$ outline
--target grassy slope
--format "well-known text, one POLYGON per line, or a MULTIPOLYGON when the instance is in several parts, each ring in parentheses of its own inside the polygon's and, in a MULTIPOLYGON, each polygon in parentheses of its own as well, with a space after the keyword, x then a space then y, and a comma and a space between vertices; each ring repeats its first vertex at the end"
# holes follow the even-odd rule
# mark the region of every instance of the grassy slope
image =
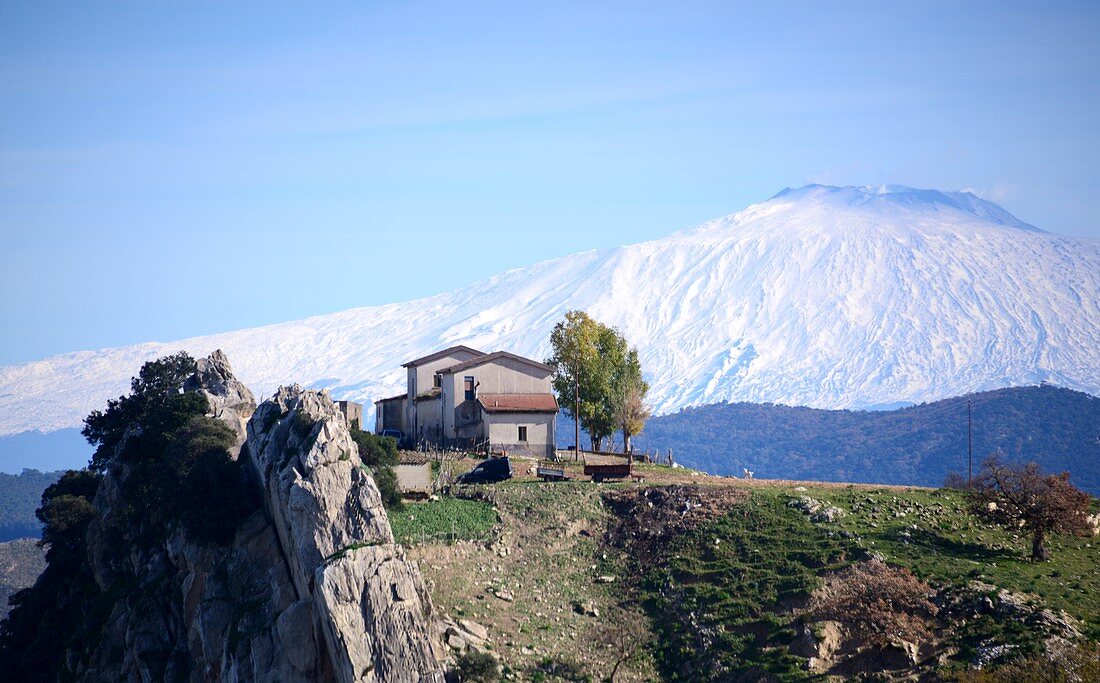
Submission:
POLYGON ((667 563, 649 569, 641 594, 629 596, 624 605, 621 578, 631 560, 602 544, 601 537, 612 520, 601 493, 637 484, 595 485, 585 481, 551 484, 520 480, 482 489, 492 503, 460 501, 469 537, 494 541, 451 544, 448 540, 416 541, 416 536, 446 538, 449 500, 410 506, 394 524, 399 536, 414 543, 410 554, 419 561, 439 611, 454 617, 470 617, 490 627, 494 649, 518 679, 597 680, 607 675, 615 656, 596 642, 599 631, 626 619, 643 620, 662 643, 628 664, 617 680, 650 680, 659 672, 674 678, 669 662, 699 649, 698 635, 708 634, 712 649, 753 669, 798 678, 802 662, 765 642, 789 636, 789 618, 775 615, 776 605, 816 586, 819 572, 876 551, 936 586, 979 579, 1017 592, 1030 593, 1086 622, 1091 637, 1100 637, 1100 569, 1096 539, 1054 539, 1052 563, 1027 562, 1028 540, 976 522, 966 515, 960 495, 954 491, 782 482, 747 482, 698 476, 653 466, 644 468, 646 486, 690 482, 720 486, 743 486, 751 493, 748 502, 676 539, 667 563), (846 514, 836 522, 816 524, 786 504, 795 496, 809 496, 844 509, 846 514), (684 589, 667 605, 655 587, 671 579, 684 589), (671 617, 691 612, 696 622, 689 627, 671 617), (604 573, 619 576, 617 583, 603 584, 595 579, 604 573), (495 506, 501 522, 492 534, 488 530, 495 506), (503 601, 494 594, 501 589, 514 593, 514 601, 503 601), (595 607, 601 616, 584 616, 576 607, 595 607), (440 514, 425 514, 434 505, 440 514))
MULTIPOLYGON (((618 573, 615 557, 605 555, 599 540, 610 519, 599 494, 605 489, 584 481, 547 484, 527 480, 480 488, 493 499, 492 503, 479 503, 488 514, 494 505, 502 519, 495 541, 490 543, 433 541, 411 545, 410 557, 418 561, 438 611, 454 618, 470 618, 490 628, 492 650, 499 654, 513 676, 522 680, 597 680, 608 674, 615 658, 597 640, 597 631, 611 621, 646 619, 637 605, 619 605, 618 583, 598 583, 598 576, 618 573), (515 596, 510 602, 496 596, 506 591, 515 596)), ((408 505, 402 515, 411 514, 428 525, 427 532, 447 530, 448 524, 436 524, 426 510, 453 504, 442 501, 408 505)), ((617 680, 653 680, 653 662, 643 657, 626 665, 617 680)), ((471 535, 484 536, 485 529, 478 529, 471 535)))

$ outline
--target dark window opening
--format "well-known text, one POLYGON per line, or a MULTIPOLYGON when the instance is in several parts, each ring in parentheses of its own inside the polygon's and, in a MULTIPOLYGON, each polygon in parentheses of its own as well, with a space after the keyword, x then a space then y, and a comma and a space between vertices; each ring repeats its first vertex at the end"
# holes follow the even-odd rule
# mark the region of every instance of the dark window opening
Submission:
POLYGON ((433 386, 436 388, 441 388, 442 378, 440 374, 436 374, 433 379, 433 386))
POLYGON ((528 439, 528 426, 518 426, 518 440, 521 442, 526 442, 528 439))
POLYGON ((474 376, 466 376, 464 379, 464 384, 465 400, 474 400, 475 396, 474 376))

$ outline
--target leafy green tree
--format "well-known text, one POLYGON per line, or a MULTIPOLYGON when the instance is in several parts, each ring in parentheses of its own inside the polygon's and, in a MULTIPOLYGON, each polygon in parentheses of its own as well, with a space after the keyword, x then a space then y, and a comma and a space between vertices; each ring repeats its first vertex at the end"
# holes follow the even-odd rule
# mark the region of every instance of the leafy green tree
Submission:
POLYGON ((388 509, 401 509, 402 499, 396 476, 395 468, 399 461, 397 442, 391 437, 376 435, 352 427, 351 434, 359 450, 360 458, 365 466, 369 468, 382 497, 383 505, 388 509))
MULTIPOLYGON (((627 391, 639 392, 643 396, 648 387, 641 379, 641 372, 636 350, 631 349, 625 339, 618 330, 598 322, 582 311, 569 311, 551 332, 552 355, 546 362, 555 368, 553 386, 561 406, 590 436, 593 450, 600 450, 602 442, 622 427, 625 401, 618 396, 627 391)), ((637 420, 631 420, 627 430, 633 435, 637 420)))
POLYGON ((598 323, 583 311, 568 311, 563 320, 555 325, 550 337, 553 354, 546 362, 555 368, 552 385, 562 409, 587 431, 593 415, 594 406, 591 387, 598 361, 596 343, 599 333, 598 323))
MULTIPOLYGON (((104 471, 126 435, 151 412, 163 407, 181 395, 184 380, 195 371, 196 364, 193 358, 184 351, 143 364, 138 376, 131 380, 131 394, 110 400, 105 411, 93 410, 85 420, 82 435, 96 448, 89 468, 98 472, 104 471)), ((191 395, 192 401, 198 395, 191 395)))
POLYGON ((0 626, 0 671, 12 680, 45 681, 73 677, 70 671, 66 677, 65 650, 85 651, 95 644, 105 612, 95 609, 100 592, 92 574, 86 544, 87 529, 96 514, 92 501, 100 482, 100 476, 87 470, 67 472, 43 493, 37 515, 44 525, 42 544, 48 544, 46 568, 32 587, 18 592, 10 598, 12 610, 0 626))

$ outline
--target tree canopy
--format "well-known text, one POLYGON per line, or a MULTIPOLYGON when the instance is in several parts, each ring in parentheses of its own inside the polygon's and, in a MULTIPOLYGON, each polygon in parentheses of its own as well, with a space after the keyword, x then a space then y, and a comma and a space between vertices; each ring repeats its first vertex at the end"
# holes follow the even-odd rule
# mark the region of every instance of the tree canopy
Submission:
POLYGON ((997 453, 985 460, 981 471, 969 492, 972 509, 979 516, 1012 528, 1021 527, 1033 535, 1031 559, 1046 562, 1049 558, 1046 536, 1054 533, 1085 534, 1091 531, 1087 518, 1090 506, 1090 497, 1070 483, 1068 473, 1044 475, 1036 463, 1018 464, 1008 463, 997 453))
POLYGON ((208 400, 200 393, 183 391, 184 382, 195 370, 195 361, 184 352, 146 363, 131 382, 131 394, 108 402, 106 409, 89 414, 82 434, 97 448, 88 469, 68 472, 46 490, 36 514, 44 526, 42 544, 48 544, 46 568, 35 585, 12 596, 9 616, 0 626, 0 670, 25 680, 66 680, 75 676, 67 653, 81 655, 93 649, 115 601, 133 598, 140 569, 132 565, 133 551, 157 552, 179 528, 192 541, 206 545, 230 543, 242 521, 258 509, 240 462, 229 457, 236 435, 225 423, 207 416, 208 400), (110 567, 99 577, 109 584, 102 587, 92 574, 88 530, 94 522, 97 537, 108 541, 97 545, 96 567, 110 567), (111 505, 96 507, 96 492, 104 481, 111 482, 111 505))
POLYGON ((574 418, 589 435, 594 450, 600 450, 602 443, 617 430, 623 430, 624 442, 628 448, 630 436, 639 433, 649 413, 642 402, 649 386, 643 379, 638 355, 618 330, 598 322, 583 311, 568 311, 562 321, 556 324, 551 334, 552 355, 546 362, 555 368, 553 384, 559 403, 568 415, 574 418))

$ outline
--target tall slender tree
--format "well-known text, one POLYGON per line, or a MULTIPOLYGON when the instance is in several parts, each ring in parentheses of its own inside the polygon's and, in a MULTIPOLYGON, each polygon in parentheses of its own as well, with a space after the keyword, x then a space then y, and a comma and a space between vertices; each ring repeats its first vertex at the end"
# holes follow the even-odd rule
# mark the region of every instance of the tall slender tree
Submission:
POLYGON ((642 431, 650 412, 644 401, 649 385, 643 378, 637 350, 632 348, 628 351, 625 361, 619 368, 614 381, 613 409, 616 426, 622 434, 624 453, 632 453, 631 439, 642 431))

